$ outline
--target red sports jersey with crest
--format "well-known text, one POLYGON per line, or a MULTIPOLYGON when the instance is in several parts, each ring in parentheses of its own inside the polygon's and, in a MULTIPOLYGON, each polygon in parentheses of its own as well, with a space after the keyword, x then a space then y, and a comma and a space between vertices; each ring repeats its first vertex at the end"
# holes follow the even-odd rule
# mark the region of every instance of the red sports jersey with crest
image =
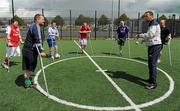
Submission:
MULTIPOLYGON (((80 27, 80 31, 90 31, 90 27, 89 26, 85 26, 83 25, 80 27)), ((80 33, 80 38, 83 39, 87 38, 87 33, 80 33)))
POLYGON ((18 47, 19 46, 20 38, 20 31, 19 27, 18 27, 11 26, 7 27, 7 33, 6 31, 7 35, 8 36, 10 37, 10 42, 12 45, 12 47, 18 47))

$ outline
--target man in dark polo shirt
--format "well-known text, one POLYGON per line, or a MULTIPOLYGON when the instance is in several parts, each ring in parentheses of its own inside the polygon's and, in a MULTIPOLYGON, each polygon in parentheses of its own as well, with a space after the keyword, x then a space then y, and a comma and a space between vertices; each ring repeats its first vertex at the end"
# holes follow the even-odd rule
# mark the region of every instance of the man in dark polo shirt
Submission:
POLYGON ((31 74, 33 71, 34 73, 35 67, 36 69, 37 61, 38 54, 37 47, 40 52, 41 57, 46 55, 43 51, 42 44, 43 35, 41 34, 43 34, 41 29, 40 26, 44 25, 44 17, 40 14, 36 14, 34 17, 34 22, 31 24, 27 33, 27 35, 22 51, 23 58, 22 61, 22 68, 24 72, 24 77, 25 79, 24 84, 25 88, 31 87, 32 83, 31 74))
POLYGON ((120 24, 117 30, 118 37, 117 40, 119 46, 119 50, 121 52, 119 52, 121 56, 123 51, 122 50, 124 49, 122 49, 125 43, 126 39, 128 36, 129 30, 127 26, 126 26, 124 21, 120 21, 120 24))

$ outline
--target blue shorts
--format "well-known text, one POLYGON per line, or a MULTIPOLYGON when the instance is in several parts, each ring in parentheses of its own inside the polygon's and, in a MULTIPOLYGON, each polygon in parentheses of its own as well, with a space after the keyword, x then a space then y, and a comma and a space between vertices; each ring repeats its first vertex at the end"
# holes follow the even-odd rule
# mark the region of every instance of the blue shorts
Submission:
POLYGON ((51 47, 55 47, 56 45, 56 40, 54 39, 49 38, 51 39, 47 39, 48 46, 51 47))

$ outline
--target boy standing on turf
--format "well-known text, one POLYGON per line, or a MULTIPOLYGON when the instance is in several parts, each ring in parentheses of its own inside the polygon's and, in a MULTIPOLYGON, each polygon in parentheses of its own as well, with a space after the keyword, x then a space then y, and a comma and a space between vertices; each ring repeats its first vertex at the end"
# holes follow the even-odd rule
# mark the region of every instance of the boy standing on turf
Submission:
POLYGON ((140 37, 143 38, 146 43, 146 44, 148 48, 148 61, 149 75, 149 79, 147 80, 148 84, 146 87, 148 89, 155 89, 157 86, 156 77, 157 79, 157 61, 160 54, 161 48, 162 47, 161 44, 162 44, 161 41, 161 31, 160 26, 157 21, 153 17, 153 12, 149 11, 146 11, 144 15, 145 19, 149 24, 148 30, 147 33, 140 34, 136 37, 140 37))
POLYGON ((117 41, 119 46, 120 55, 122 55, 122 47, 124 46, 126 39, 128 36, 129 30, 127 26, 126 26, 124 21, 120 21, 120 24, 117 30, 118 37, 117 41))
POLYGON ((165 20, 161 20, 160 22, 161 32, 161 37, 162 45, 160 55, 157 62, 160 63, 161 61, 160 56, 161 58, 163 47, 163 45, 166 45, 169 41, 171 39, 171 35, 170 31, 166 26, 166 21, 165 20))
POLYGON ((21 40, 20 30, 18 25, 18 21, 14 19, 11 20, 11 25, 7 27, 6 33, 7 35, 7 42, 6 46, 7 44, 6 51, 6 55, 4 60, 2 64, 3 67, 9 69, 9 62, 10 64, 9 59, 10 57, 19 56, 20 56, 20 51, 19 42, 23 43, 22 38, 21 40))
POLYGON ((37 64, 38 51, 39 49, 41 57, 46 55, 43 51, 42 44, 42 35, 43 37, 40 26, 44 25, 44 17, 40 14, 36 14, 34 17, 34 21, 30 26, 28 30, 27 35, 24 46, 22 50, 23 57, 22 62, 22 68, 24 72, 24 76, 25 80, 24 82, 25 88, 27 88, 31 86, 32 84, 31 78, 30 76, 32 72, 34 72, 35 69, 37 64), (38 50, 37 49, 38 47, 38 50))
MULTIPOLYGON (((80 36, 80 41, 81 49, 84 50, 85 50, 85 49, 87 45, 87 34, 91 32, 90 28, 85 21, 82 26, 81 26, 79 30, 80 36)), ((82 52, 83 54, 83 51, 82 52)))
POLYGON ((54 58, 59 58, 60 56, 58 53, 58 47, 56 43, 56 37, 59 37, 59 32, 57 28, 56 22, 53 21, 51 24, 51 27, 49 27, 48 32, 48 37, 47 41, 49 48, 49 54, 54 61, 54 58))

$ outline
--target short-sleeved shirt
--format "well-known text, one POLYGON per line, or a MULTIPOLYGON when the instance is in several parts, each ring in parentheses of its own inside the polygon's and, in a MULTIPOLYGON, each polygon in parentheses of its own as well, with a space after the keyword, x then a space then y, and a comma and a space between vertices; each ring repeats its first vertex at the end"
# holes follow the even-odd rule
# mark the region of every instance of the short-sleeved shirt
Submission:
POLYGON ((117 30, 118 38, 121 39, 125 39, 128 35, 129 30, 127 26, 119 26, 117 30))
POLYGON ((8 26, 6 30, 6 34, 10 36, 10 41, 12 45, 12 47, 18 47, 19 46, 20 36, 20 31, 19 27, 9 26, 8 26))
POLYGON ((165 39, 169 36, 170 33, 170 30, 166 27, 161 27, 161 38, 162 44, 166 44, 164 43, 169 42, 165 39))
MULTIPOLYGON (((83 25, 80 27, 80 31, 90 31, 90 27, 89 26, 85 26, 83 25)), ((87 33, 80 33, 80 38, 83 39, 87 38, 87 33)))
POLYGON ((54 27, 49 27, 48 32, 48 39, 55 39, 56 35, 59 34, 58 29, 56 27, 52 28, 54 27))

